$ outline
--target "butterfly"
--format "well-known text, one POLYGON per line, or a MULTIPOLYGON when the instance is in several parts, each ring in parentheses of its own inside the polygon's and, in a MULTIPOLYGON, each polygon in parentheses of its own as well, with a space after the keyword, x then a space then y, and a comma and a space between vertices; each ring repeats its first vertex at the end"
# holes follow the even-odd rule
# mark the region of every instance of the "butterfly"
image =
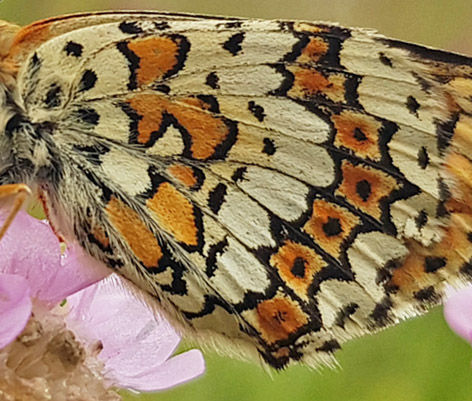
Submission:
POLYGON ((472 278, 472 58, 381 37, 373 31, 302 21, 272 21, 150 12, 101 12, 51 18, 22 28, 0 22, 0 179, 0 195, 17 193, 15 209, 19 209, 30 189, 42 199, 48 218, 61 238, 78 241, 89 254, 152 295, 161 311, 187 336, 236 357, 259 360, 277 369, 299 362, 312 366, 333 361, 333 354, 346 340, 376 331, 423 312, 443 299, 446 284, 459 286, 472 278))

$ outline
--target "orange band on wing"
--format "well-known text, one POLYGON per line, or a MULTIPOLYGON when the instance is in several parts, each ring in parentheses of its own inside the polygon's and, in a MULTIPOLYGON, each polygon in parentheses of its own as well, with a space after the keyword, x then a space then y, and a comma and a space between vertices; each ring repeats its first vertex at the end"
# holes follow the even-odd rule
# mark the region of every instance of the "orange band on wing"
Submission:
POLYGON ((152 94, 141 94, 131 97, 128 101, 129 105, 142 117, 138 125, 138 142, 145 145, 149 140, 153 132, 158 131, 162 123, 164 112, 172 114, 188 133, 191 139, 191 144, 190 149, 193 157, 197 159, 205 159, 213 156, 217 147, 225 141, 229 134, 229 129, 222 118, 216 117, 206 110, 201 104, 189 99, 179 99, 175 101, 170 101, 160 96, 152 94), (202 106, 198 108, 194 107, 196 105, 202 106))
POLYGON ((159 261, 163 255, 162 250, 154 234, 149 230, 135 211, 113 196, 106 206, 106 211, 112 224, 123 237, 131 249, 134 254, 146 267, 150 268, 157 267, 159 261))
POLYGON ((159 187, 153 198, 147 200, 147 205, 157 216, 161 227, 165 230, 173 235, 176 240, 190 246, 196 246, 198 243, 198 231, 195 220, 194 208, 191 202, 187 199, 173 186, 170 183, 164 182, 159 187))

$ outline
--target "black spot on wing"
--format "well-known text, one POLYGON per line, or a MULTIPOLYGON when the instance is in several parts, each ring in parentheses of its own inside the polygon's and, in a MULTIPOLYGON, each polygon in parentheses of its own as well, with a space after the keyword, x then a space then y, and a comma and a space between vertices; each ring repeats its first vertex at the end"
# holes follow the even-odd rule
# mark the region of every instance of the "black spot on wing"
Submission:
POLYGON ((422 210, 415 219, 415 224, 416 226, 419 230, 423 228, 426 224, 428 220, 428 216, 425 210, 422 210))
POLYGON ((356 183, 356 192, 359 197, 365 202, 368 200, 371 194, 371 184, 366 180, 362 180, 356 183))
POLYGON ((83 46, 77 42, 69 41, 64 48, 64 52, 65 51, 67 55, 72 56, 77 58, 81 57, 81 56, 83 52, 83 46))
POLYGON ((335 218, 329 217, 327 222, 323 224, 322 228, 324 233, 327 237, 331 237, 336 236, 342 233, 342 229, 339 218, 335 218))
POLYGON ((94 165, 97 166, 101 164, 100 158, 104 155, 110 151, 110 147, 104 143, 96 143, 84 146, 80 145, 74 145, 73 147, 76 152, 84 154, 89 162, 94 165))
POLYGON ((92 108, 81 108, 74 111, 74 117, 88 124, 93 125, 97 125, 99 121, 100 117, 98 113, 92 108))
POLYGON ((170 26, 168 22, 166 21, 157 21, 159 22, 154 22, 154 27, 158 30, 163 30, 170 29, 170 26))
POLYGON ((418 116, 418 110, 420 107, 420 105, 416 99, 416 98, 410 95, 410 96, 407 97, 406 105, 410 113, 416 116, 418 116))
POLYGON ((81 80, 79 84, 79 92, 82 92, 87 91, 91 89, 95 86, 97 80, 97 76, 95 72, 89 69, 83 73, 81 80))
POLYGON ((387 325, 391 323, 391 318, 389 312, 393 305, 392 301, 387 297, 375 306, 374 310, 370 315, 377 327, 382 327, 387 325))
POLYGON ((303 278, 305 277, 306 268, 304 259, 300 257, 297 257, 293 263, 293 264, 290 269, 291 273, 296 277, 303 278))
POLYGON ((423 169, 427 169, 426 168, 429 164, 430 159, 427 151, 426 147, 422 146, 418 151, 417 157, 418 161, 418 165, 423 169))
POLYGON ((169 94, 171 90, 171 88, 167 85, 163 84, 160 84, 153 86, 153 89, 157 91, 162 93, 169 94))
POLYGON ((467 280, 470 280, 472 277, 472 261, 470 261, 465 263, 464 263, 462 267, 461 266, 460 271, 465 277, 466 275, 467 280))
POLYGON ((451 142, 457 124, 461 115, 458 111, 451 116, 449 120, 443 123, 437 124, 436 134, 437 138, 438 149, 442 154, 446 150, 451 142))
POLYGON ((439 179, 438 181, 440 201, 437 207, 436 212, 437 217, 443 217, 448 215, 449 211, 446 205, 451 196, 448 185, 445 183, 443 179, 439 179))
POLYGON ((430 256, 425 258, 425 264, 424 268, 427 273, 431 273, 435 272, 446 265, 447 261, 446 258, 440 257, 432 257, 430 256))
POLYGON ((393 64, 391 59, 388 57, 382 52, 380 53, 379 54, 379 59, 381 62, 383 64, 389 67, 393 68, 393 64))
POLYGON ((353 134, 354 139, 355 139, 359 142, 364 142, 367 140, 367 136, 364 133, 360 128, 356 127, 354 130, 354 136, 353 134))
POLYGON ((264 145, 263 152, 268 155, 270 156, 274 154, 276 152, 276 148, 274 142, 269 138, 264 138, 263 141, 264 145))
POLYGON ((220 87, 218 83, 219 81, 219 79, 216 73, 217 72, 212 72, 208 74, 206 78, 205 84, 213 89, 219 89, 220 87))
POLYGON ((337 314, 335 322, 336 325, 342 328, 344 328, 345 324, 347 320, 359 307, 359 305, 355 303, 351 303, 349 304, 344 306, 337 314))
POLYGON ((227 41, 223 43, 223 48, 229 52, 234 56, 236 56, 242 49, 241 44, 243 41, 245 36, 244 33, 238 33, 233 35, 227 40, 227 41))
POLYGON ((137 22, 135 21, 127 22, 129 21, 124 21, 120 23, 119 28, 123 33, 130 34, 138 34, 143 33, 143 29, 139 26, 137 22))
POLYGON ((236 183, 244 180, 244 176, 247 170, 247 167, 241 167, 237 169, 236 169, 231 178, 236 183))
POLYGON ((332 353, 336 351, 337 350, 341 349, 341 347, 337 340, 332 339, 334 340, 329 340, 324 343, 318 348, 315 350, 321 352, 332 353))
POLYGON ((261 122, 264 120, 265 116, 264 108, 253 101, 252 100, 248 102, 248 109, 260 123, 261 122))
POLYGON ((213 212, 213 213, 217 214, 219 211, 224 201, 227 192, 227 188, 225 184, 220 183, 210 192, 208 201, 208 205, 213 212))
POLYGON ((430 286, 418 291, 413 294, 415 299, 422 302, 428 302, 435 303, 439 301, 440 297, 436 292, 433 286, 430 286))

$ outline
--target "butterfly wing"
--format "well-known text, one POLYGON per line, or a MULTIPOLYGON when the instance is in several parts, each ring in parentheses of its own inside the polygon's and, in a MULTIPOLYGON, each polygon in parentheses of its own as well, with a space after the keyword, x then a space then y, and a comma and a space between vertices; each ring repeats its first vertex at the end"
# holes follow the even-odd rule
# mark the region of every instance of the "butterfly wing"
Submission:
POLYGON ((457 285, 470 279, 471 238, 470 187, 472 168, 470 159, 471 59, 387 39, 368 31, 304 22, 247 20, 150 13, 86 14, 41 22, 19 32, 10 57, 21 65, 16 79, 23 112, 55 149, 55 177, 37 177, 54 225, 67 236, 76 238, 88 252, 154 295, 161 308, 187 333, 226 352, 247 357, 259 355, 277 369, 297 360, 310 365, 331 361, 332 353, 349 339, 388 326, 440 302, 446 283, 457 285))

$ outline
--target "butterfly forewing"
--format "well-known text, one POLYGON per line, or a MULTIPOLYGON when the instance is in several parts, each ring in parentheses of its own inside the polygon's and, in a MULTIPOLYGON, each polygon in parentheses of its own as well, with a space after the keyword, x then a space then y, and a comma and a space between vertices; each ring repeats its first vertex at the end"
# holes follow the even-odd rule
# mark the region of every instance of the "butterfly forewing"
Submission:
MULTIPOLYGON (((39 186, 54 226, 67 237, 77 239, 88 252, 156 297, 156 303, 186 333, 231 354, 248 358, 260 354, 263 360, 278 369, 297 360, 310 365, 328 361, 345 340, 380 329, 441 302, 445 283, 457 285, 470 279, 471 193, 470 129, 471 59, 390 40, 368 31, 307 22, 251 20, 151 13, 107 13, 82 15, 46 20, 19 31, 1 68, 13 64, 14 85, 2 85, 17 97, 8 117, 21 116, 23 124, 8 124, 8 151, 30 161, 29 180, 39 186), (28 150, 13 138, 27 136, 28 150), (30 150, 43 146, 47 155, 30 150)), ((3 182, 19 179, 11 174, 3 182)))

